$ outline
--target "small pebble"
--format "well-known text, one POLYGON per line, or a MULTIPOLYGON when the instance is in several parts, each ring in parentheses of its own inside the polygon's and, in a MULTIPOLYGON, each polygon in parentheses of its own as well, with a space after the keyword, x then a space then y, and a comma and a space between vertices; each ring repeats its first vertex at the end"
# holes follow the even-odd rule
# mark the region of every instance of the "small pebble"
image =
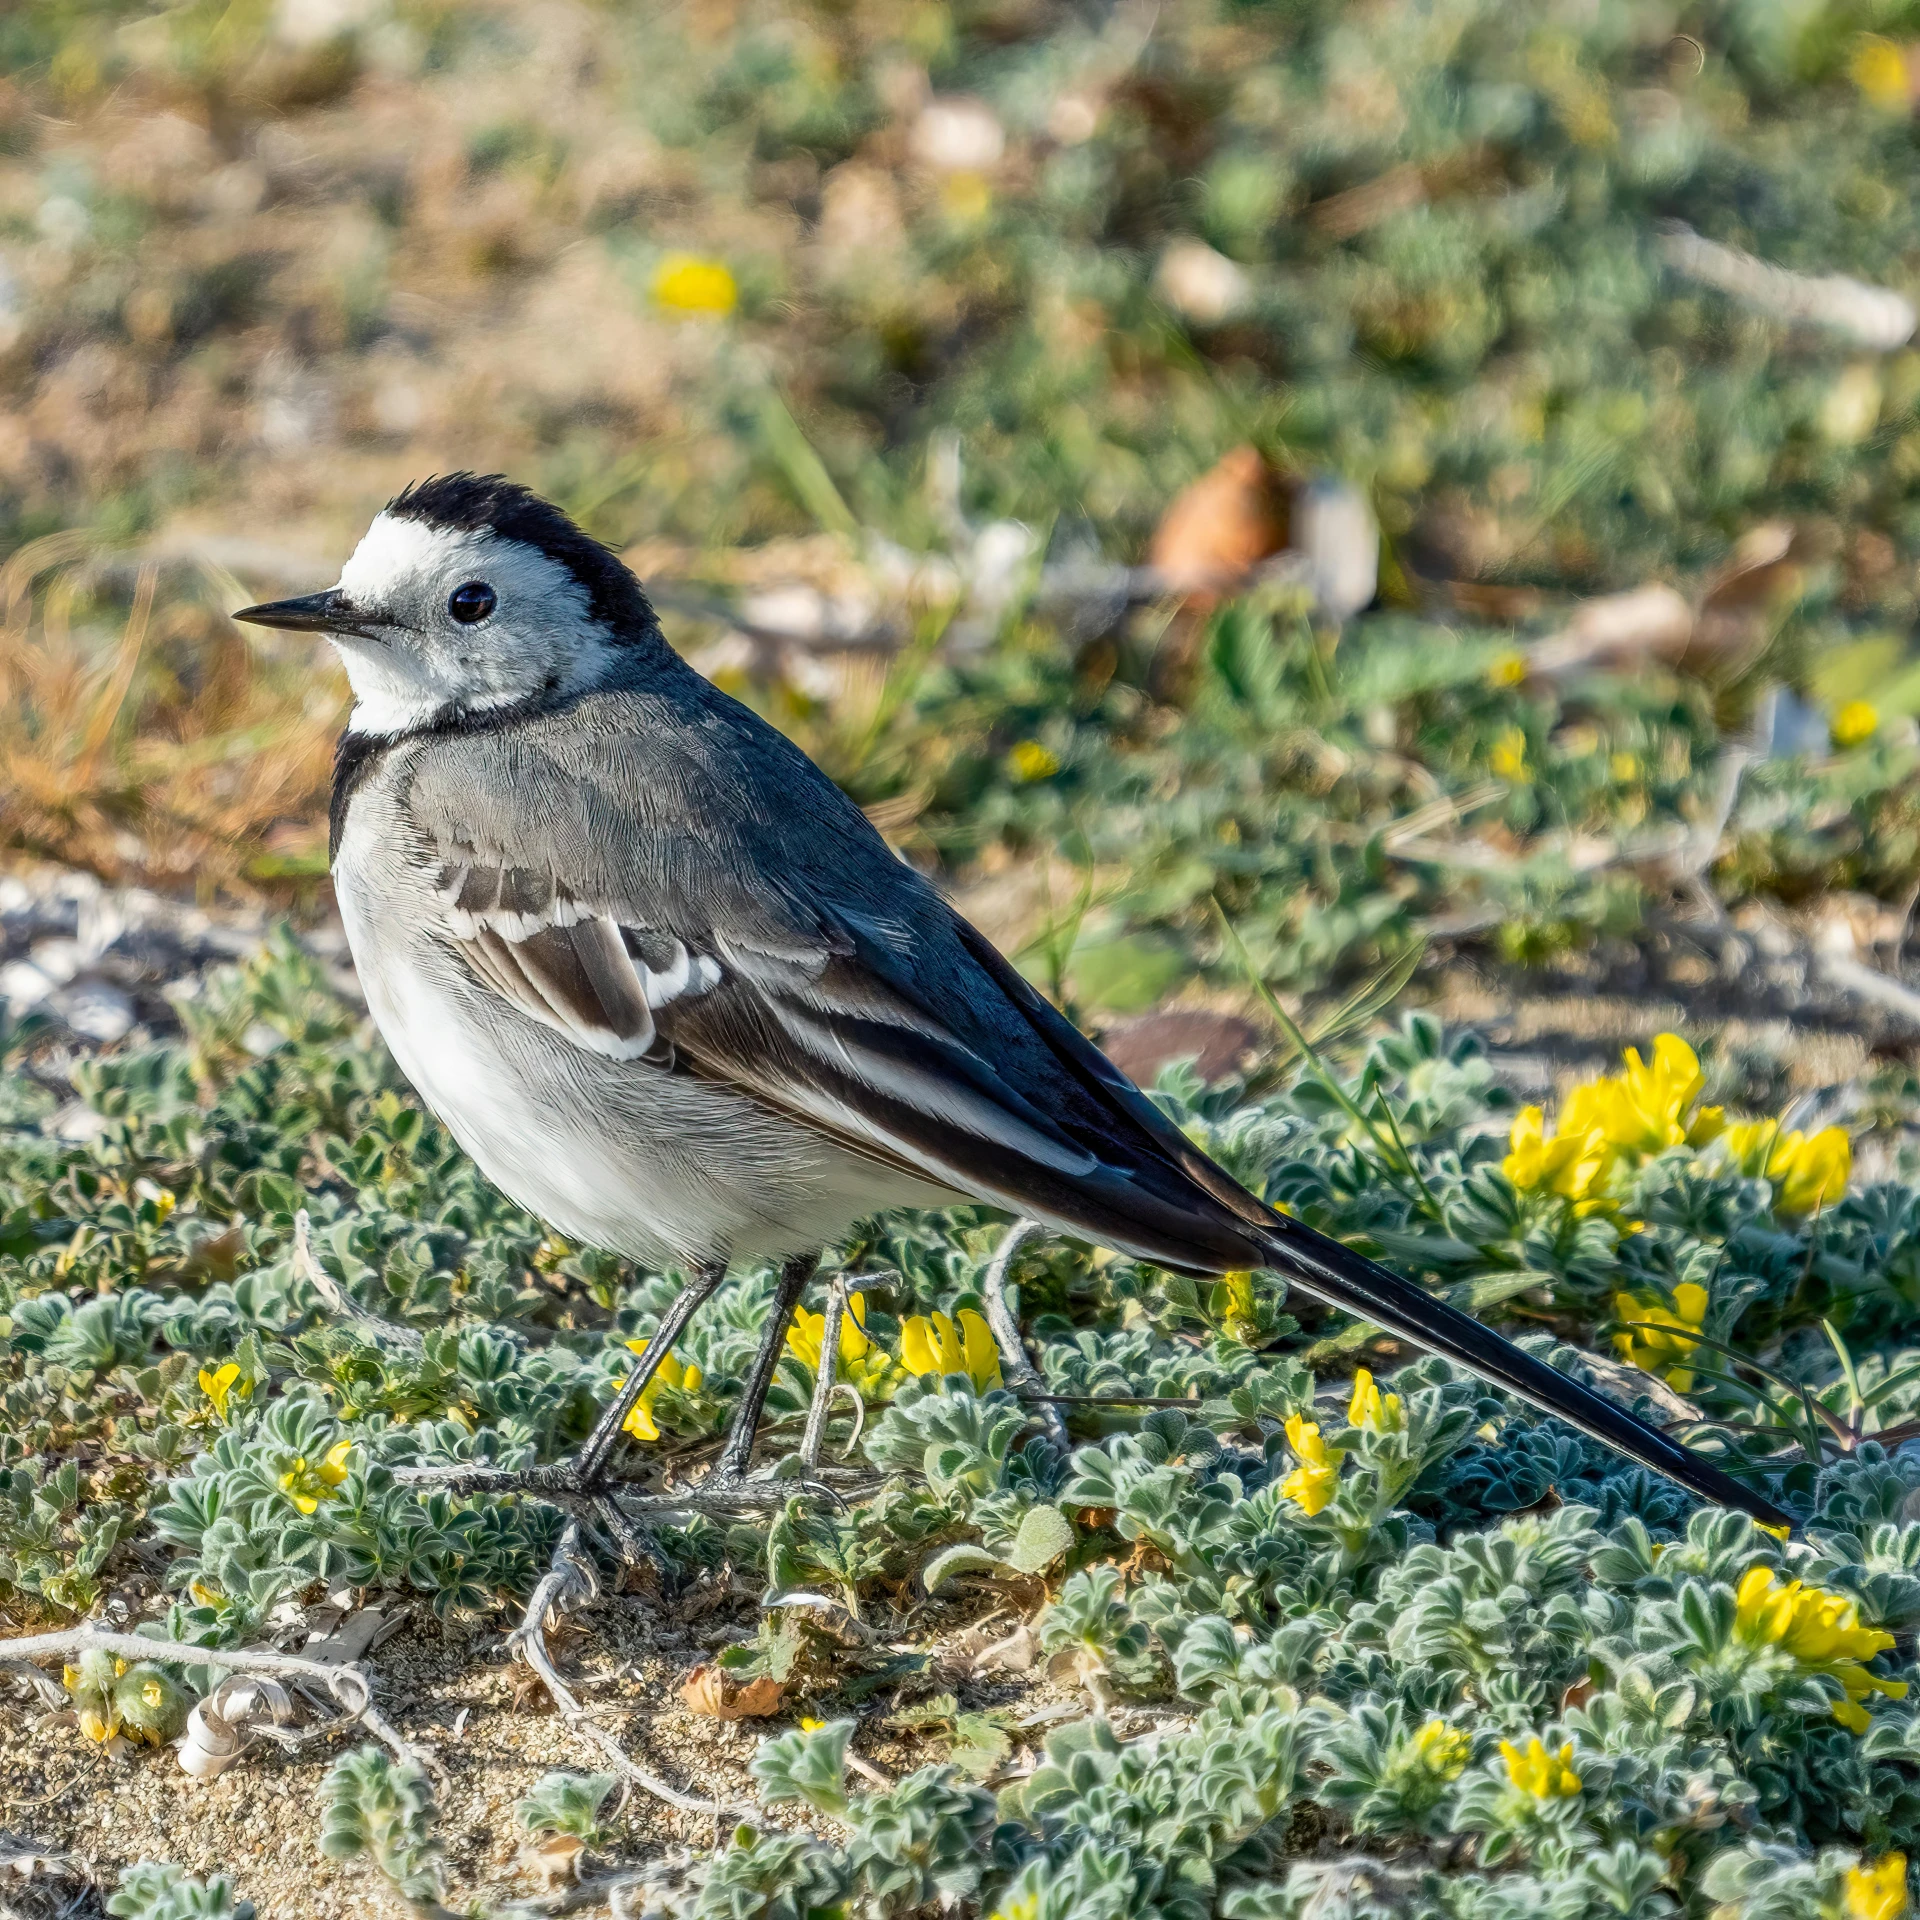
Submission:
POLYGON ((56 982, 31 961, 19 960, 0 966, 0 997, 4 997, 10 1011, 16 1015, 24 1013, 41 1004, 54 990, 56 982))
POLYGON ((83 980, 59 996, 56 1006, 69 1027, 80 1036, 100 1044, 112 1044, 125 1036, 134 1024, 136 1015, 132 999, 123 989, 101 980, 83 980))

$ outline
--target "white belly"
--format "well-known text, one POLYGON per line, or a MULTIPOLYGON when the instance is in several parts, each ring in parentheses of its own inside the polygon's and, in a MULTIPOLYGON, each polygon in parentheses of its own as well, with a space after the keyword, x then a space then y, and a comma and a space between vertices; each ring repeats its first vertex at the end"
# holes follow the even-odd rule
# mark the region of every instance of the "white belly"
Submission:
POLYGON ((654 1266, 775 1257, 830 1245, 857 1217, 903 1205, 938 1206, 956 1197, 856 1156, 727 1089, 635 1061, 612 1061, 581 1048, 467 983, 452 950, 368 941, 369 906, 345 883, 338 890, 343 921, 374 1019, 403 1072, 481 1170, 510 1197, 570 1238, 654 1266))

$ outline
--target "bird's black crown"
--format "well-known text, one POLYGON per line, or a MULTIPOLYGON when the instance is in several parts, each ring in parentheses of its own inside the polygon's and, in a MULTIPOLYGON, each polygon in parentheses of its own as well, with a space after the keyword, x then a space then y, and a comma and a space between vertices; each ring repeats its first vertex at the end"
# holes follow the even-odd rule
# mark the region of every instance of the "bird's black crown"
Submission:
POLYGON ((386 511, 400 518, 457 531, 488 531, 534 548, 567 569, 587 592, 593 617, 618 641, 636 641, 657 631, 654 613, 636 577, 610 548, 585 533, 561 510, 522 485, 503 476, 458 472, 417 482, 389 502, 386 511))

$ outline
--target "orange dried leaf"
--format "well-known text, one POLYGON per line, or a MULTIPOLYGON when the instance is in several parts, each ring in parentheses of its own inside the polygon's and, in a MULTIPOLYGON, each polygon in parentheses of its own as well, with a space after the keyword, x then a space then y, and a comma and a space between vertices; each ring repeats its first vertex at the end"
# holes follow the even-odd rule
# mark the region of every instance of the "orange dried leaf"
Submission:
POLYGON ((693 1712, 723 1720, 770 1717, 781 1712, 785 1691, 780 1682, 766 1675, 739 1684, 717 1666, 702 1663, 686 1678, 681 1687, 682 1702, 693 1712))
POLYGON ((1150 543, 1148 561, 1177 592, 1211 595, 1232 587, 1258 562, 1280 551, 1288 541, 1287 505, 1280 481, 1256 448, 1245 446, 1230 451, 1211 469, 1181 491, 1168 506, 1150 543))

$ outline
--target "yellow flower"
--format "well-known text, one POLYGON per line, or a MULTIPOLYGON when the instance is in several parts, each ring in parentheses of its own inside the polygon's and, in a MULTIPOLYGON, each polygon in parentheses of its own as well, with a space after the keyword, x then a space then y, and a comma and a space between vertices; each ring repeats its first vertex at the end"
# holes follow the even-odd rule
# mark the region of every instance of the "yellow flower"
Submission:
POLYGON ((1232 1270, 1222 1275, 1210 1290, 1208 1298, 1209 1310, 1230 1336, 1244 1344, 1252 1344, 1260 1332, 1255 1312, 1255 1296, 1253 1274, 1248 1270, 1232 1270))
MULTIPOLYGON (((682 1363, 672 1352, 665 1354, 623 1423, 623 1431, 643 1441, 656 1441, 662 1436, 650 1410, 662 1387, 692 1393, 698 1390, 705 1378, 698 1364, 682 1363)), ((644 1354, 649 1343, 644 1339, 631 1339, 624 1344, 636 1354, 644 1354)), ((626 1376, 612 1382, 616 1393, 624 1386, 626 1376)))
POLYGON ((1573 1202, 1578 1213, 1590 1212, 1606 1203, 1600 1192, 1612 1155, 1604 1134, 1595 1128, 1579 1132, 1564 1128, 1547 1135, 1542 1108, 1529 1105, 1517 1116, 1510 1134, 1510 1150, 1501 1168, 1513 1186, 1523 1192, 1545 1189, 1573 1202))
POLYGON ((1490 686, 1498 688, 1517 686, 1526 680, 1528 673, 1528 663, 1525 655, 1517 650, 1510 650, 1496 657, 1487 669, 1486 679, 1490 686))
POLYGON ((1436 1717, 1422 1725, 1412 1736, 1412 1751, 1420 1767, 1436 1779, 1447 1782, 1457 1779, 1465 1767, 1470 1756, 1472 1743, 1470 1734, 1436 1717))
POLYGON ((1038 1920, 1040 1907, 1038 1895, 1028 1894, 996 1909, 988 1920, 1038 1920))
POLYGON ((1737 1587, 1734 1638, 1752 1647, 1775 1645, 1807 1670, 1837 1680, 1846 1697, 1833 1708, 1833 1717, 1858 1735, 1870 1724, 1864 1702, 1875 1692, 1897 1700, 1906 1697, 1907 1684, 1870 1674, 1863 1663, 1896 1644, 1891 1634, 1859 1625, 1854 1601, 1795 1581, 1780 1586, 1771 1570, 1763 1565, 1750 1568, 1737 1587))
POLYGON ((1709 1303, 1707 1290, 1691 1282, 1675 1286, 1671 1309, 1655 1296, 1618 1292, 1613 1299, 1615 1317, 1627 1322, 1654 1323, 1629 1327, 1612 1337, 1619 1355, 1641 1369, 1662 1374, 1669 1385, 1682 1394, 1691 1390, 1694 1375, 1687 1362, 1699 1344, 1686 1336, 1702 1329, 1709 1303))
POLYGON ((77 1716, 80 1729, 86 1738, 102 1745, 118 1734, 122 1723, 117 1706, 109 1699, 97 1704, 88 1704, 80 1709, 77 1716))
POLYGON ((1537 1799, 1569 1798, 1580 1793, 1583 1785, 1582 1777, 1572 1768, 1573 1747, 1570 1742, 1562 1744, 1556 1753, 1550 1753, 1536 1735, 1523 1752, 1509 1742, 1501 1742, 1499 1750, 1505 1761, 1509 1778, 1514 1786, 1537 1799))
POLYGON ((1863 744, 1873 738, 1879 727, 1879 714, 1869 701, 1857 699, 1843 704, 1832 717, 1829 730, 1833 746, 1841 750, 1848 750, 1863 744))
POLYGON ((1850 1139, 1841 1128, 1830 1127, 1804 1140, 1797 1131, 1789 1134, 1769 1160, 1769 1176, 1777 1182, 1775 1210, 1788 1215, 1806 1214, 1845 1197, 1852 1166, 1850 1139))
POLYGON ((1505 730, 1490 748, 1489 767, 1497 777, 1517 783, 1529 783, 1534 776, 1526 760, 1527 740, 1523 730, 1516 727, 1505 730))
POLYGON ((1569 1096, 1561 1125, 1576 1131, 1584 1124, 1603 1128, 1612 1146, 1650 1154, 1687 1142, 1689 1130, 1684 1117, 1705 1083, 1694 1051, 1676 1035, 1666 1032, 1655 1037, 1652 1063, 1643 1063, 1637 1049, 1625 1050, 1623 1073, 1578 1088, 1569 1096))
POLYGON ((1898 1920, 1910 1910, 1907 1895, 1907 1861, 1904 1853, 1892 1852, 1873 1863, 1848 1869, 1843 1880, 1845 1920, 1898 1920))
POLYGON ((1862 34, 1849 61, 1849 74, 1862 95, 1877 107, 1890 110, 1905 109, 1910 103, 1910 88, 1906 56, 1894 43, 1878 35, 1862 34))
POLYGON ((1349 1425, 1384 1433, 1402 1431, 1407 1425, 1401 1396, 1381 1392, 1369 1370, 1362 1368, 1355 1373, 1348 1415, 1349 1425))
POLYGON ((1632 784, 1639 779, 1641 772, 1641 763, 1637 755, 1630 752, 1618 751, 1610 755, 1609 770, 1612 779, 1619 784, 1632 784))
POLYGON ((1320 1513, 1332 1499, 1345 1451, 1328 1447, 1318 1426, 1297 1414, 1290 1416, 1284 1424, 1287 1440, 1301 1464, 1281 1481, 1282 1495, 1298 1504, 1309 1517, 1320 1513))
POLYGON ((944 1313, 910 1317, 902 1326, 901 1349, 903 1363, 917 1376, 961 1374, 969 1378, 978 1392, 1003 1384, 998 1349, 985 1319, 973 1309, 961 1309, 957 1324, 944 1313))
POLYGON ((333 1498, 337 1489, 349 1474, 348 1457, 353 1445, 352 1440, 342 1440, 330 1448, 317 1467, 311 1467, 304 1456, 297 1456, 290 1469, 280 1475, 278 1484, 302 1515, 313 1515, 321 1500, 333 1498))
POLYGON ((216 1416, 224 1422, 228 1416, 229 1399, 237 1392, 239 1397, 245 1398, 250 1395, 251 1383, 240 1381, 240 1368, 236 1362, 228 1361, 212 1372, 204 1368, 198 1371, 198 1385, 210 1403, 216 1416))
POLYGON ((961 171, 950 175, 940 186, 941 210, 958 225, 975 225, 984 218, 992 206, 992 190, 988 181, 977 172, 961 171))
MULTIPOLYGON (((795 1310, 786 1338, 787 1350, 811 1370, 818 1371, 825 1324, 825 1313, 811 1313, 802 1306, 795 1310)), ((873 1343, 864 1331, 865 1302, 863 1293, 854 1293, 849 1296, 840 1320, 838 1335, 838 1353, 840 1360, 850 1362, 860 1360, 872 1349, 873 1343)))
POLYGON ((658 307, 680 314, 723 317, 731 313, 737 304, 738 292, 734 277, 723 262, 685 253, 671 253, 663 257, 655 271, 651 285, 651 296, 658 307))
POLYGON ((1775 1185, 1775 1211, 1791 1216, 1809 1213, 1844 1198, 1852 1168, 1850 1140, 1842 1128, 1830 1127, 1809 1137, 1796 1130, 1782 1132, 1776 1120, 1731 1125, 1724 1134, 1726 1150, 1740 1170, 1752 1177, 1765 1177, 1775 1185))
POLYGON ((1051 777, 1060 771, 1060 762, 1055 754, 1037 740, 1027 739, 1016 744, 1008 753, 1008 765, 1014 777, 1022 783, 1034 783, 1051 777))

